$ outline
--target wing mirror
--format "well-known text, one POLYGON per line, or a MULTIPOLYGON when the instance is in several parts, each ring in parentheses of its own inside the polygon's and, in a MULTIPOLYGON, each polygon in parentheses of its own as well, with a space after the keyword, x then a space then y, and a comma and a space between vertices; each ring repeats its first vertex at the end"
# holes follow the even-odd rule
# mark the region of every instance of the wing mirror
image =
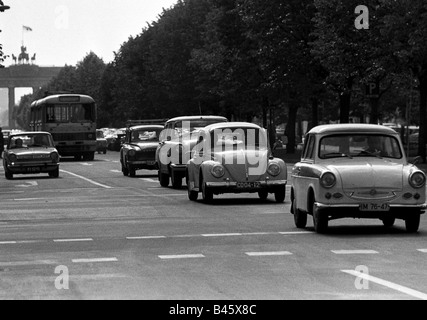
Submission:
POLYGON ((417 156, 417 157, 413 159, 410 161, 409 162, 414 165, 415 165, 419 164, 423 162, 423 158, 421 156, 417 156))

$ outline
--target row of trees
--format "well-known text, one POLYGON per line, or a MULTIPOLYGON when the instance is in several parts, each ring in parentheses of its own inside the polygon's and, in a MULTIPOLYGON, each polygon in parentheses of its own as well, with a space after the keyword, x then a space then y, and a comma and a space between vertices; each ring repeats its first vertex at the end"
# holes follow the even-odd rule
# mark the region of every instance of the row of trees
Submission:
POLYGON ((292 152, 295 147, 295 124, 302 119, 309 120, 311 126, 330 121, 349 122, 354 116, 375 123, 412 113, 414 122, 421 127, 419 154, 426 159, 427 91, 427 2, 423 0, 363 0, 368 12, 355 12, 361 0, 180 0, 176 5, 163 11, 158 20, 146 26, 138 36, 129 38, 116 53, 114 61, 106 65, 92 52, 77 67, 66 67, 60 75, 49 84, 49 90, 72 90, 93 95, 98 102, 100 126, 122 126, 127 119, 164 118, 189 114, 220 114, 235 120, 252 120, 254 116, 261 118, 265 127, 269 122, 287 123, 286 134, 289 139, 288 151, 292 152), (379 95, 369 98, 365 95, 365 86, 374 83, 380 87, 379 95), (357 29, 354 20, 362 18, 368 29, 357 29), (416 110, 407 110, 408 100, 418 104, 416 110))

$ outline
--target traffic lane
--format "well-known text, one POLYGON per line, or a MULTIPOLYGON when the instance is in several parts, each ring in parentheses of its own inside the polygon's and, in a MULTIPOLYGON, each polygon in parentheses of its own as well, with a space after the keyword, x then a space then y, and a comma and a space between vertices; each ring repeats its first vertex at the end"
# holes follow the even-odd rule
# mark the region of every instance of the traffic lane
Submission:
MULTIPOLYGON (((86 243, 80 242, 68 242, 39 245, 39 249, 23 245, 16 249, 7 261, 52 261, 49 268, 43 269, 52 272, 55 263, 67 266, 74 277, 73 287, 83 298, 112 297, 154 299, 415 299, 415 297, 394 289, 373 283, 361 286, 361 282, 342 271, 349 270, 359 270, 361 266, 366 267, 370 275, 422 292, 427 292, 426 274, 417 266, 425 260, 425 254, 418 251, 404 252, 397 247, 393 252, 379 250, 377 254, 356 253, 338 254, 334 252, 337 247, 335 239, 329 239, 313 233, 293 235, 258 235, 238 237, 205 237, 195 240, 189 238, 106 241, 86 243), (77 281, 85 277, 93 282, 77 281), (51 252, 46 249, 50 246, 57 247, 51 252), (75 269, 78 261, 84 261, 79 265, 80 269, 75 269), (116 284, 117 277, 123 281, 116 284), (104 289, 114 287, 112 292, 104 289)), ((8 276, 33 277, 32 273, 26 273, 21 268, 10 266, 8 276)), ((0 258, 5 255, 1 250, 0 258)))

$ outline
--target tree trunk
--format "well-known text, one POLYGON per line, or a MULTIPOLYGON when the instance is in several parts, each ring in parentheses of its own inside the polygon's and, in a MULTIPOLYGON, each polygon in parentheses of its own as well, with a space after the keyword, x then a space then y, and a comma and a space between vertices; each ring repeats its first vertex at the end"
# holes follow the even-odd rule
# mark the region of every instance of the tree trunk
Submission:
POLYGON ((318 98, 312 98, 312 123, 311 127, 313 128, 319 125, 319 102, 318 98))
POLYGON ((427 70, 425 70, 419 78, 420 86, 419 84, 420 96, 420 125, 418 153, 420 157, 422 157, 424 163, 426 163, 426 150, 427 118, 427 70))
POLYGON ((287 123, 285 135, 286 135, 288 139, 287 150, 287 154, 294 154, 296 150, 296 126, 297 116, 298 106, 290 105, 289 108, 288 123, 287 123))
POLYGON ((379 98, 371 98, 370 101, 371 112, 370 123, 373 124, 378 124, 379 120, 379 98))

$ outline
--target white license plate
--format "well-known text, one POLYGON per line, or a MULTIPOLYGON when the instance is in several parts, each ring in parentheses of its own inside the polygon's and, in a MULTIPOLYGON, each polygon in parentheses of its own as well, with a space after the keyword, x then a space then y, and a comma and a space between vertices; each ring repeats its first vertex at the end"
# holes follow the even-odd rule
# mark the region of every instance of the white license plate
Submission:
POLYGON ((390 206, 387 204, 374 204, 370 203, 368 204, 361 204, 359 208, 361 212, 386 212, 390 211, 390 206))
POLYGON ((259 188, 261 187, 261 183, 259 182, 240 182, 238 183, 237 184, 237 188, 242 189, 248 189, 259 188))

